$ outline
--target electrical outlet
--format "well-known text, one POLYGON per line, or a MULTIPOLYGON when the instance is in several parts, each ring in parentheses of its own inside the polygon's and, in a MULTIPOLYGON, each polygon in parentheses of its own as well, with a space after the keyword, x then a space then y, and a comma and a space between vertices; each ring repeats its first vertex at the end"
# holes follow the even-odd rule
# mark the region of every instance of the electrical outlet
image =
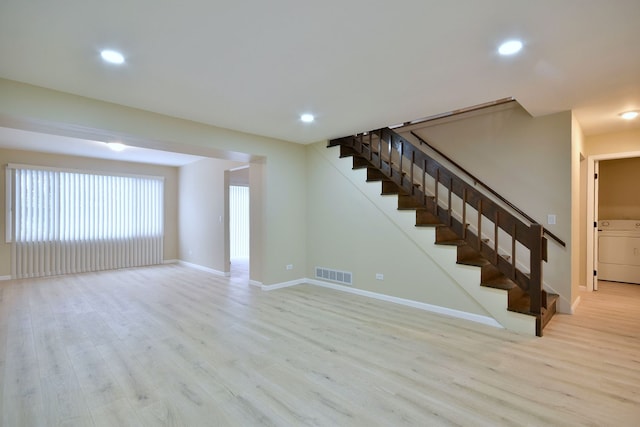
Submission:
POLYGON ((384 275, 381 273, 376 273, 375 278, 376 276, 376 280, 384 280, 384 275))
POLYGON ((286 270, 293 270, 293 264, 289 264, 287 265, 286 266, 286 270))
POLYGON ((548 225, 552 225, 556 224, 556 215, 554 214, 548 214, 547 219, 547 223, 548 225))

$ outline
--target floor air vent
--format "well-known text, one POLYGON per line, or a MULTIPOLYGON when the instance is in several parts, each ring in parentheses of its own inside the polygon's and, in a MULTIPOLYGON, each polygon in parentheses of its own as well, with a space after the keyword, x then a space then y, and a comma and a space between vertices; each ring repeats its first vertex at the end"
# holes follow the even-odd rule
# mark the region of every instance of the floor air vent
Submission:
POLYGON ((322 267, 316 267, 316 278, 340 283, 348 285, 352 285, 352 273, 348 272, 335 270, 322 267))

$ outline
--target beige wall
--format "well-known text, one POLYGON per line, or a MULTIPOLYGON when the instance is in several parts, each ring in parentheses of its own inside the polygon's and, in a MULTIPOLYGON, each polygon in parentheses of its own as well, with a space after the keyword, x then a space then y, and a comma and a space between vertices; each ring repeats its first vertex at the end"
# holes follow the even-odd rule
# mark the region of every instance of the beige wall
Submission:
POLYGON ((561 295, 559 309, 564 312, 571 311, 572 297, 572 238, 572 163, 574 159, 572 151, 572 116, 570 111, 534 118, 515 102, 511 104, 435 121, 416 132, 425 139, 480 179, 564 241, 567 246, 563 247, 548 239, 549 261, 543 267, 545 287, 561 295), (547 225, 547 214, 555 214, 558 222, 554 225, 547 225))
POLYGON ((599 219, 640 219, 640 190, 637 188, 640 183, 640 158, 630 158, 600 161, 599 168, 599 219))
POLYGON ((271 138, 247 134, 82 97, 7 80, 0 79, 0 125, 21 129, 104 141, 115 136, 129 145, 183 152, 238 161, 252 161, 261 164, 251 178, 260 191, 261 203, 252 204, 252 252, 251 279, 268 285, 303 278, 306 270, 306 206, 305 202, 306 180, 306 159, 304 146, 271 138), (285 270, 286 264, 294 264, 293 270, 285 270))
MULTIPOLYGON (((9 163, 14 163, 106 172, 138 174, 144 175, 161 176, 165 178, 164 184, 165 206, 164 219, 165 223, 164 232, 164 251, 163 256, 165 260, 178 259, 178 169, 173 167, 161 166, 106 160, 24 151, 0 149, 0 165, 5 165, 9 163)), ((5 243, 5 215, 6 209, 5 184, 6 176, 3 168, 0 178, 0 232, 2 238, 2 244, 0 244, 0 276, 7 276, 11 274, 10 261, 10 244, 5 243)))
POLYGON ((179 168, 179 258, 184 261, 216 270, 220 272, 229 272, 229 266, 225 264, 225 239, 224 230, 226 221, 225 208, 225 194, 224 171, 241 165, 241 163, 216 159, 204 159, 179 168))
POLYGON ((590 136, 585 138, 585 145, 587 156, 632 152, 640 152, 640 129, 590 136))
MULTIPOLYGON (((404 234, 390 218, 376 206, 376 201, 370 199, 332 164, 339 159, 337 149, 327 150, 325 141, 309 146, 307 150, 308 180, 306 202, 308 206, 307 229, 309 244, 307 248, 308 264, 307 277, 315 277, 315 266, 353 272, 353 288, 369 291, 481 315, 487 314, 449 275, 447 271, 433 261, 428 254, 424 253, 411 237, 404 234), (376 280, 376 273, 383 273, 384 281, 376 280)), ((379 194, 380 182, 365 184, 376 188, 379 194)), ((415 220, 413 212, 403 212, 411 217, 415 220)), ((347 162, 351 159, 341 159, 347 162)))
POLYGON ((243 168, 230 171, 229 174, 229 185, 240 186, 249 186, 250 180, 250 171, 249 167, 243 167, 243 168))
POLYGON ((586 269, 585 265, 586 255, 586 233, 584 233, 586 221, 586 203, 584 203, 582 196, 587 193, 582 186, 587 182, 583 177, 586 168, 586 164, 584 160, 585 144, 585 138, 579 123, 572 113, 571 120, 571 159, 570 161, 571 173, 571 271, 572 307, 578 298, 579 286, 584 286, 586 278, 586 269))

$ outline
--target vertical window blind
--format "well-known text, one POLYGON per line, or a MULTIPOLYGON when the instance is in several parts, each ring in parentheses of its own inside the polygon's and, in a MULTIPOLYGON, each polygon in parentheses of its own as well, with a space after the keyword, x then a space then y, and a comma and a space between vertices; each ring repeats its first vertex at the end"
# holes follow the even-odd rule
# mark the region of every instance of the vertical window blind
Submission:
POLYGON ((19 165, 8 165, 8 179, 12 183, 7 187, 12 191, 6 204, 9 208, 12 246, 12 275, 17 278, 64 274, 156 264, 163 262, 163 177, 111 176, 84 172, 68 171, 19 165))
POLYGON ((229 216, 230 238, 230 258, 249 258, 249 187, 243 186, 229 186, 229 216))

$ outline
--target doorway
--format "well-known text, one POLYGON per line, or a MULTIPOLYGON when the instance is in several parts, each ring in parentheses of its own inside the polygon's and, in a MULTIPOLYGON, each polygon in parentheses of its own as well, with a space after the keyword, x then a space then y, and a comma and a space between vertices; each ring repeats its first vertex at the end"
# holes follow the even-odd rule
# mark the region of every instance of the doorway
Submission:
POLYGON ((586 235, 587 239, 586 278, 587 276, 586 287, 587 291, 593 291, 598 289, 598 261, 599 257, 598 252, 599 247, 598 242, 598 219, 617 219, 619 218, 605 218, 601 216, 621 217, 619 219, 640 219, 640 206, 637 206, 637 211, 633 212, 628 210, 621 210, 618 208, 608 209, 601 213, 599 210, 600 203, 603 195, 599 193, 600 188, 599 181, 602 177, 600 173, 601 162, 612 160, 616 160, 636 158, 640 158, 640 152, 625 152, 608 154, 589 156, 587 166, 587 208, 586 235), (631 218, 631 216, 638 216, 638 218, 631 218))
POLYGON ((245 282, 249 282, 250 256, 250 197, 249 174, 249 166, 245 165, 225 172, 226 178, 226 214, 226 248, 230 277, 234 280, 245 282))

